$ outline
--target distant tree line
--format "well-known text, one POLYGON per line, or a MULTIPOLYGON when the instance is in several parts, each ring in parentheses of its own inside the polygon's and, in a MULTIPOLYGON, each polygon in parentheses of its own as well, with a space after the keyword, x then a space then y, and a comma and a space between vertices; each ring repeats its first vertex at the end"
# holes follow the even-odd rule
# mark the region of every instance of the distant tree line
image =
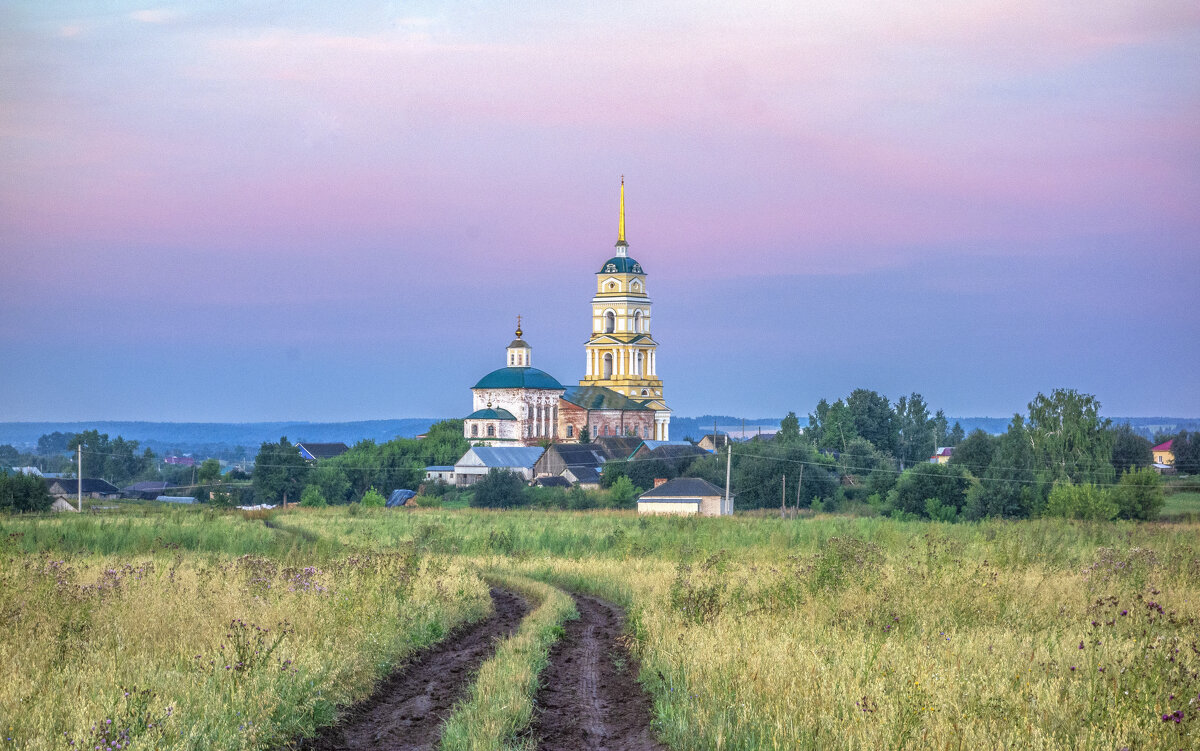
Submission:
MULTIPOLYGON (((1038 395, 1028 404, 1028 413, 1014 415, 1004 433, 995 436, 978 429, 966 436, 958 423, 951 425, 941 410, 932 413, 921 395, 915 392, 892 402, 877 392, 859 388, 842 400, 818 402, 803 432, 795 413, 788 413, 774 438, 734 444, 730 481, 738 508, 838 509, 949 521, 1058 515, 1079 518, 1153 519, 1163 504, 1162 480, 1151 467, 1151 443, 1126 424, 1115 426, 1101 415, 1096 397, 1065 388, 1038 395), (937 447, 955 448, 947 464, 936 464, 929 461, 937 447)), ((612 462, 605 465, 601 482, 606 488, 623 476, 640 488, 651 487, 655 478, 701 477, 723 487, 727 462, 724 451, 697 459, 612 462)), ((1200 472, 1200 434, 1184 431, 1174 437, 1177 470, 1187 473, 1200 472)))
POLYGON ((283 436, 278 443, 266 442, 262 444, 256 457, 252 481, 252 498, 246 495, 239 501, 275 504, 285 502, 303 502, 308 506, 335 505, 375 500, 367 497, 372 490, 384 496, 396 489, 415 489, 424 481, 425 466, 454 464, 470 447, 463 434, 463 420, 447 420, 433 424, 423 440, 399 438, 381 443, 370 440, 359 441, 348 451, 340 456, 313 462, 306 461, 295 446, 283 436))

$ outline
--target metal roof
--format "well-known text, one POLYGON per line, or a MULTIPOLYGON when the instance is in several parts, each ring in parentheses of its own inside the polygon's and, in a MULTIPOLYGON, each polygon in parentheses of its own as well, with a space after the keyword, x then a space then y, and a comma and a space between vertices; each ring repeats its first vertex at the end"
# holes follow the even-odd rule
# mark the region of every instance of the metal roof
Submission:
POLYGON ((472 388, 476 389, 487 388, 514 388, 537 389, 560 390, 564 388, 558 381, 545 372, 533 367, 506 367, 495 370, 481 378, 472 388))
POLYGON ((494 408, 488 407, 476 411, 467 416, 465 419, 481 419, 504 420, 516 420, 517 418, 510 412, 502 408, 494 408))
POLYGON ((566 401, 589 410, 608 410, 647 411, 651 409, 609 388, 597 386, 573 386, 567 388, 562 398, 566 401))
POLYGON ((605 262, 598 274, 621 273, 644 274, 645 272, 637 261, 630 257, 626 256, 614 256, 605 262))
POLYGON ((477 446, 468 450, 455 466, 477 466, 501 468, 514 467, 532 468, 540 456, 544 453, 544 449, 540 447, 501 447, 477 446), (466 462, 473 454, 476 462, 468 464, 466 462))

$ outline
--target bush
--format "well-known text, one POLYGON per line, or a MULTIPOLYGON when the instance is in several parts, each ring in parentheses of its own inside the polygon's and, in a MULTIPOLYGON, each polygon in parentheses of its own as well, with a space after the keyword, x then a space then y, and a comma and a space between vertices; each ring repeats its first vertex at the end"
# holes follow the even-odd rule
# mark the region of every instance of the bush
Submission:
POLYGON ((305 487, 301 495, 300 506, 312 508, 319 507, 324 507, 328 505, 326 500, 319 487, 311 484, 305 487))
POLYGON ((374 487, 370 487, 363 496, 360 502, 362 507, 369 508, 383 508, 386 504, 386 500, 374 487))
POLYGON ((1165 502, 1165 498, 1161 476, 1153 468, 1143 467, 1144 468, 1128 471, 1122 476, 1114 493, 1114 499, 1119 510, 1119 516, 1124 519, 1151 520, 1157 518, 1165 502))
POLYGON ((1119 508, 1111 492, 1091 484, 1064 484, 1057 484, 1051 491, 1045 510, 1046 516, 1054 516, 1072 519, 1099 521, 1111 520, 1117 516, 1119 508))
POLYGON ((523 505, 526 501, 526 483, 520 475, 508 471, 492 469, 488 474, 472 485, 473 494, 470 503, 472 507, 491 508, 506 508, 523 505))

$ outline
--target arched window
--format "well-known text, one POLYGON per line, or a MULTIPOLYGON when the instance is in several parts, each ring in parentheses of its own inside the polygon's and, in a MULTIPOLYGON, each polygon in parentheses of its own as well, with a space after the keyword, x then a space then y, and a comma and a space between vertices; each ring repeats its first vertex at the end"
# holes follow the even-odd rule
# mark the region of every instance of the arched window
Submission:
POLYGON ((615 314, 611 311, 605 312, 605 333, 613 333, 615 330, 615 314))
POLYGON ((644 396, 648 396, 648 390, 646 389, 644 389, 641 391, 641 395, 644 396))
POLYGON ((637 333, 642 333, 643 329, 642 312, 639 310, 635 312, 634 319, 634 331, 637 333))
POLYGON ((603 377, 606 379, 611 379, 613 372, 613 357, 611 353, 605 353, 603 361, 603 377))
POLYGON ((569 438, 574 437, 574 426, 568 423, 567 428, 567 437, 569 438))
POLYGON ((476 424, 472 424, 471 429, 471 433, 472 437, 478 437, 478 425, 476 424))
POLYGON ((635 367, 635 374, 642 375, 643 371, 643 353, 639 351, 636 356, 635 367))
POLYGON ((487 433, 488 437, 495 437, 495 426, 490 423, 487 427, 487 433))

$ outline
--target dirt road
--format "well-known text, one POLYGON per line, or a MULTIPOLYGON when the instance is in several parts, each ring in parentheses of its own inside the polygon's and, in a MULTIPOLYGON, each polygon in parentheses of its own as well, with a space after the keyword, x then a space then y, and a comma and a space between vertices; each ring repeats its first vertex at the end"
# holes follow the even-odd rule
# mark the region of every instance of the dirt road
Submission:
POLYGON ((565 625, 565 637, 552 648, 549 665, 542 677, 543 686, 536 697, 532 734, 540 751, 665 751, 665 747, 655 741, 650 729, 651 701, 636 679, 636 671, 627 651, 617 640, 623 631, 624 614, 620 608, 606 601, 584 595, 574 595, 580 618, 565 625))
POLYGON ((432 647, 414 656, 413 660, 385 680, 372 697, 348 709, 338 723, 298 746, 305 751, 353 751, 361 749, 378 749, 390 751, 415 751, 435 748, 440 735, 442 723, 450 714, 455 702, 465 695, 480 665, 492 655, 498 642, 515 632, 528 610, 528 604, 516 594, 492 587, 493 614, 482 621, 460 628, 432 647))

